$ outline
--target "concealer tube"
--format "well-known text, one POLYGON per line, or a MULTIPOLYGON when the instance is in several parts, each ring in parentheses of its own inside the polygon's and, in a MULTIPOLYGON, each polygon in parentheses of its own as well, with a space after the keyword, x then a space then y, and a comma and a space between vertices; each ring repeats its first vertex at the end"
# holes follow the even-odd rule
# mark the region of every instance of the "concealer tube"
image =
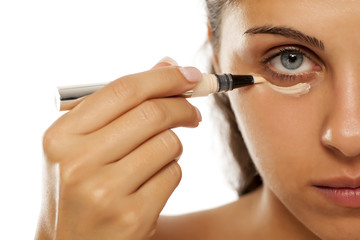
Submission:
MULTIPOLYGON (((218 92, 226 92, 235 89, 248 86, 259 83, 262 83, 266 81, 264 78, 258 76, 248 75, 217 74, 206 74, 204 73, 202 78, 195 87, 195 88, 182 94, 182 96, 187 97, 196 97, 207 96, 210 94, 218 92)), ((63 111, 63 104, 73 101, 91 94, 105 86, 107 84, 90 84, 86 85, 80 85, 57 87, 56 96, 56 101, 58 110, 63 111)))

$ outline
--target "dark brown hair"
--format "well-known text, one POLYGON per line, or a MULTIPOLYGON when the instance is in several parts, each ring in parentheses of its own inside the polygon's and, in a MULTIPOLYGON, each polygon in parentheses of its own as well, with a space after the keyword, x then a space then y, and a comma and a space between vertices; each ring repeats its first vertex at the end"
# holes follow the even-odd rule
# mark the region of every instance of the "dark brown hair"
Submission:
MULTIPOLYGON (((224 117, 228 125, 227 141, 233 157, 236 161, 240 169, 239 184, 237 191, 239 196, 246 194, 254 190, 262 184, 262 180, 256 169, 256 168, 249 154, 241 133, 239 129, 227 95, 223 94, 218 94, 214 96, 216 105, 224 117)), ((240 0, 206 0, 208 21, 211 31, 211 42, 212 48, 215 54, 218 53, 221 44, 220 39, 222 20, 225 8, 232 6, 240 0)))

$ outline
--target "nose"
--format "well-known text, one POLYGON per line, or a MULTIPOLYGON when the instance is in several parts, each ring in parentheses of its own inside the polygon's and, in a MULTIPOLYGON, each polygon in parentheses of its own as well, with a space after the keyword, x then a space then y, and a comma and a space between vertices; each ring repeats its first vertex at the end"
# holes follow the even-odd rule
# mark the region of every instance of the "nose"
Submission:
MULTIPOLYGON (((323 129, 321 138, 322 144, 332 151, 343 156, 345 159, 352 159, 360 157, 360 79, 357 78, 355 74, 350 71, 342 71, 339 75, 332 78, 331 90, 332 96, 331 104, 329 114, 323 129)), ((360 72, 356 75, 360 77, 360 72)))

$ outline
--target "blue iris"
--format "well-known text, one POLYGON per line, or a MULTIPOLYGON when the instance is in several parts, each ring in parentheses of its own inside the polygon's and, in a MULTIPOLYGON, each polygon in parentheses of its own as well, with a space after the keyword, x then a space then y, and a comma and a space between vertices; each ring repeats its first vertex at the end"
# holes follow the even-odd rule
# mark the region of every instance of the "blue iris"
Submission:
POLYGON ((287 69, 292 70, 294 70, 300 67, 302 64, 304 60, 304 56, 302 54, 294 53, 284 53, 282 54, 281 55, 281 62, 283 66, 287 69))

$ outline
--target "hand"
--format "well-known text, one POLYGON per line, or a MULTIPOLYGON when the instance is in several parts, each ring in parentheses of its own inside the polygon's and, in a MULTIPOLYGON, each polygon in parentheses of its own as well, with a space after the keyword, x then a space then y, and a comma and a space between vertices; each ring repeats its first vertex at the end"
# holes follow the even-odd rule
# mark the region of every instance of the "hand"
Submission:
POLYGON ((37 239, 87 239, 108 239, 127 240, 147 239, 154 234, 158 217, 166 202, 178 184, 181 178, 181 170, 176 160, 180 157, 182 150, 181 142, 171 129, 177 127, 196 127, 201 119, 200 112, 183 97, 174 97, 193 88, 201 78, 201 73, 195 68, 181 68, 162 61, 149 71, 123 77, 114 81, 95 93, 81 100, 51 126, 45 134, 43 142, 46 161, 45 191, 37 235, 37 239))

